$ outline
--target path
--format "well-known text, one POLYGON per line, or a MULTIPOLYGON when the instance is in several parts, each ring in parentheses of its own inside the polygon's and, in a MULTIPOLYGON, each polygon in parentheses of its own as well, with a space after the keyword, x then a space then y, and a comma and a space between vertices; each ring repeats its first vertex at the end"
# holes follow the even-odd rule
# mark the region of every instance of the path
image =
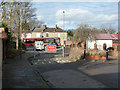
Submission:
POLYGON ((27 58, 34 55, 35 54, 31 51, 29 51, 25 53, 21 56, 23 57, 21 60, 19 56, 16 57, 16 58, 9 60, 7 60, 7 64, 4 64, 3 67, 3 87, 1 88, 48 88, 48 86, 46 84, 39 75, 37 75, 31 67, 31 66, 27 60, 27 58))

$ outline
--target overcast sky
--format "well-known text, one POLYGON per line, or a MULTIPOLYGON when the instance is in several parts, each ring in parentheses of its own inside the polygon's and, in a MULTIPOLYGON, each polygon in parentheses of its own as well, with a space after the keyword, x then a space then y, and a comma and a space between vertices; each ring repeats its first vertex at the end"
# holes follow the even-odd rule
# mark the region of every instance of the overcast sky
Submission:
POLYGON ((95 27, 99 28, 103 26, 110 26, 117 30, 118 30, 118 2, 32 2, 33 6, 34 7, 36 8, 36 12, 38 20, 43 21, 44 21, 47 26, 50 27, 55 27, 55 23, 56 24, 60 27, 63 28, 63 9, 65 12, 65 29, 73 29, 77 28, 79 24, 88 24, 95 27))

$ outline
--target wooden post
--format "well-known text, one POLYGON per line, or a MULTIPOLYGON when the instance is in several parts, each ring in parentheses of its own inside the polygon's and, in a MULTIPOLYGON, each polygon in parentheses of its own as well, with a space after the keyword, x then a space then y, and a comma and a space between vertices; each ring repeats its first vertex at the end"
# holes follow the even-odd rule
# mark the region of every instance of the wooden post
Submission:
POLYGON ((36 56, 36 52, 35 41, 34 44, 34 59, 36 56))
POLYGON ((75 43, 75 47, 77 47, 78 43, 75 43))
POLYGON ((71 48, 73 48, 73 43, 72 41, 71 48))

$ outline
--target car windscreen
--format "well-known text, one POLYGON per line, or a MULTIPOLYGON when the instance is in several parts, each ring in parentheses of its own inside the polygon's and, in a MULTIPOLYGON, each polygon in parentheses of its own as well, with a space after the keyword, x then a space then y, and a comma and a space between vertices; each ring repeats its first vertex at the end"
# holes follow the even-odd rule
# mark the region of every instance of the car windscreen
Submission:
POLYGON ((34 39, 24 39, 24 43, 34 43, 34 39))

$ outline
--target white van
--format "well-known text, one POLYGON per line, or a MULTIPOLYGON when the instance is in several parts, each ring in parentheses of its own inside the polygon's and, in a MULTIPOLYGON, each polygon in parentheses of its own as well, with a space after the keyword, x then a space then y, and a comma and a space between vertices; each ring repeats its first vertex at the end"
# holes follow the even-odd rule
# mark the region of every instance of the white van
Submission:
POLYGON ((35 41, 35 46, 36 50, 43 50, 44 49, 44 45, 43 41, 35 41))

